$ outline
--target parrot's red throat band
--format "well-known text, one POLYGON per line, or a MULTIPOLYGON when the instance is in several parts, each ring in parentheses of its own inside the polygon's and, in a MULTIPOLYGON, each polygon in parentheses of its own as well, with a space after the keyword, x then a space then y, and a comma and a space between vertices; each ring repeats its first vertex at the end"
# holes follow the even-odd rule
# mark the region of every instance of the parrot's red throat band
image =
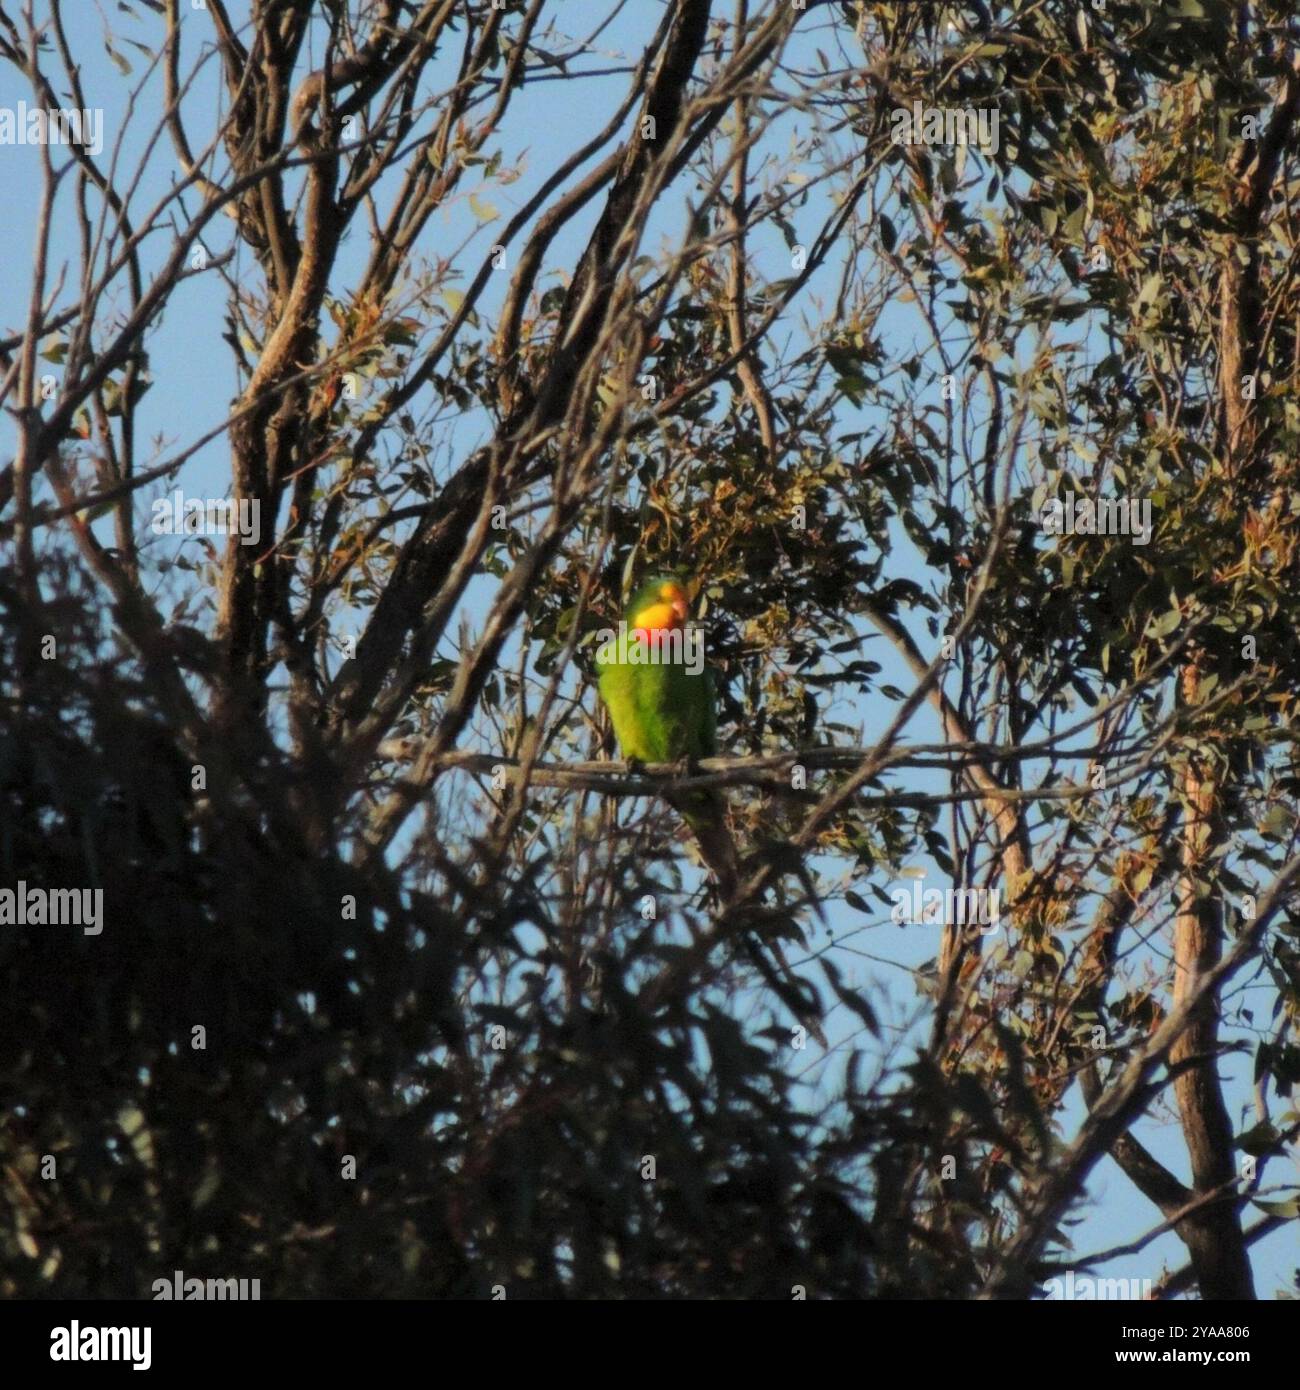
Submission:
POLYGON ((601 668, 611 665, 642 666, 681 666, 690 675, 699 675, 704 669, 704 634, 699 628, 676 624, 660 626, 651 623, 643 616, 635 627, 621 621, 617 631, 607 629, 598 634, 596 661, 601 668))

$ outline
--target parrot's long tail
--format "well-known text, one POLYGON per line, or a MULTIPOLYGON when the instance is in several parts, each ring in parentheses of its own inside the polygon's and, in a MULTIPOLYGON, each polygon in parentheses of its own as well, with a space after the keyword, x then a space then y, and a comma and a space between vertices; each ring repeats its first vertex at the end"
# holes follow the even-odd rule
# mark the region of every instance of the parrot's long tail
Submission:
POLYGON ((703 860, 716 879, 721 899, 724 903, 733 896, 739 884, 739 856, 726 822, 725 805, 721 797, 712 792, 695 792, 688 795, 673 799, 672 803, 695 836, 703 860))
MULTIPOLYGON (((694 792, 671 798, 671 803, 694 834, 703 860, 715 877, 723 906, 734 896, 741 880, 738 850, 727 826, 724 800, 714 792, 694 792)), ((780 942, 775 939, 761 943, 745 931, 741 939, 745 951, 768 984, 821 1045, 826 1048, 827 1041, 820 1025, 819 1009, 808 997, 809 986, 789 966, 780 942), (767 957, 768 951, 776 960, 775 966, 767 957)))

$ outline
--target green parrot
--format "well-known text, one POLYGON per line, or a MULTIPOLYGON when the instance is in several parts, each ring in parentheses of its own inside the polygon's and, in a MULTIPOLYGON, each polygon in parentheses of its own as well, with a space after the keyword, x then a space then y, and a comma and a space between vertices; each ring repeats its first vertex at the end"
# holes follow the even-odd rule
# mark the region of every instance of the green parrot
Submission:
MULTIPOLYGON (((623 630, 597 653, 600 692, 625 759, 648 763, 668 763, 712 757, 717 753, 716 693, 712 675, 703 660, 702 641, 686 627, 690 607, 682 582, 673 575, 661 575, 641 584, 624 613, 623 630)), ((700 790, 665 795, 694 834, 705 864, 713 872, 724 905, 735 895, 741 874, 736 848, 727 825, 725 800, 718 791, 700 790)), ((741 930, 740 944, 768 983, 822 1045, 826 1045, 816 993, 790 968, 778 939, 766 939, 762 946, 750 930, 741 930), (779 971, 767 958, 774 955, 779 971)))
MULTIPOLYGON (((623 631, 596 654, 601 693, 624 758, 643 763, 673 763, 717 755, 717 696, 699 635, 685 627, 691 610, 680 579, 665 573, 640 585, 623 615, 623 631)), ((716 879, 724 906, 736 893, 741 874, 735 843, 727 826, 726 803, 717 791, 690 791, 665 796, 695 836, 701 857, 716 879)), ((791 970, 779 940, 758 941, 750 930, 741 930, 740 944, 766 981, 824 1048, 827 1040, 819 1021, 820 1007, 814 991, 791 970), (780 969, 774 969, 766 953, 773 954, 780 969)))
MULTIPOLYGON (((624 758, 646 763, 673 763, 716 755, 716 694, 712 674, 703 659, 701 635, 686 628, 689 606, 683 584, 675 576, 663 575, 644 582, 631 599, 624 615, 625 631, 598 651, 599 689, 624 758)), ((716 791, 696 791, 667 797, 694 834, 704 861, 716 878, 723 902, 733 895, 738 882, 737 851, 726 825, 725 801, 716 791)))

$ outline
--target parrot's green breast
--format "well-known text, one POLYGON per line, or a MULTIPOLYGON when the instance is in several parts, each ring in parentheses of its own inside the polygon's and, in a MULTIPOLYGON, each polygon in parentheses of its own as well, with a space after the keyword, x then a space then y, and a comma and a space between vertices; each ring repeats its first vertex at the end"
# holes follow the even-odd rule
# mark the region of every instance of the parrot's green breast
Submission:
POLYGON ((716 713, 713 681, 707 665, 695 672, 682 663, 640 664, 618 659, 621 654, 615 647, 612 659, 599 664, 599 692, 607 707, 623 757, 648 763, 675 762, 685 757, 702 758, 716 754, 716 713))

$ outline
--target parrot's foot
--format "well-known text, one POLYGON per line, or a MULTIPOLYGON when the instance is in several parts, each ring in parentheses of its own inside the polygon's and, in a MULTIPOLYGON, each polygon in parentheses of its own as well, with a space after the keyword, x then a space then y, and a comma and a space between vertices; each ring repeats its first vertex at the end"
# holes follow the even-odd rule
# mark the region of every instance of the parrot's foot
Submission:
POLYGON ((700 770, 697 759, 693 755, 687 754, 679 758, 674 765, 675 770, 674 774, 676 778, 688 778, 700 775, 700 770))

